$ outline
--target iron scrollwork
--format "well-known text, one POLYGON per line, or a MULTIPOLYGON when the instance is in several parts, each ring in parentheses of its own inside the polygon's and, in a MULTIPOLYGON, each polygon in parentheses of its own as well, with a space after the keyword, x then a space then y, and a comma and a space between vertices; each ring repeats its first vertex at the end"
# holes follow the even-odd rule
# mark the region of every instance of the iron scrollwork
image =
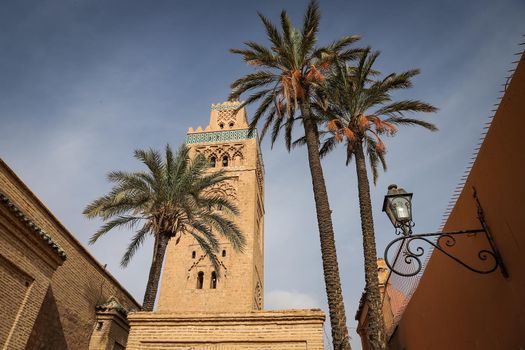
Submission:
POLYGON ((503 276, 507 278, 508 274, 504 264, 491 234, 485 221, 483 211, 475 190, 474 188, 474 195, 477 205, 477 215, 481 225, 480 229, 467 230, 448 232, 440 232, 417 234, 412 234, 413 222, 407 223, 405 226, 396 228, 396 234, 401 235, 389 243, 385 250, 385 261, 389 269, 394 273, 401 276, 408 277, 414 276, 420 273, 424 265, 422 259, 426 251, 420 243, 425 243, 444 254, 464 267, 473 272, 481 274, 488 274, 493 272, 499 267, 503 276), (473 266, 465 262, 451 252, 450 248, 456 246, 457 242, 456 236, 475 236, 484 234, 488 241, 489 249, 483 249, 477 252, 477 257, 479 261, 483 262, 483 268, 473 266), (400 257, 406 265, 414 266, 414 270, 406 272, 396 269, 396 263, 400 257), (391 248, 395 246, 397 242, 399 248, 392 264, 388 259, 391 248))

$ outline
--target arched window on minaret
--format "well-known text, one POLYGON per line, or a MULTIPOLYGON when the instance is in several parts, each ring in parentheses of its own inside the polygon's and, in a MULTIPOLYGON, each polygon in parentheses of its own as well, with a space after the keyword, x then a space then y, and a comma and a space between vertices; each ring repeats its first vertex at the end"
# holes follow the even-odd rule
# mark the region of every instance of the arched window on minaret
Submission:
POLYGON ((214 270, 211 274, 211 279, 210 288, 212 289, 216 289, 217 285, 217 276, 215 271, 214 270))
POLYGON ((227 167, 229 162, 228 156, 226 155, 224 155, 222 159, 222 165, 223 167, 227 167))
POLYGON ((197 289, 201 289, 203 288, 204 276, 204 272, 200 271, 197 276, 197 289))
POLYGON ((211 167, 215 167, 216 165, 216 157, 214 156, 213 155, 210 159, 210 165, 211 167))
POLYGON ((229 128, 233 128, 234 124, 234 123, 232 120, 229 124, 229 128))
POLYGON ((243 164, 243 157, 241 152, 237 151, 233 156, 233 166, 239 166, 243 164))
POLYGON ((192 259, 195 259, 196 257, 196 251, 193 251, 192 254, 192 259))

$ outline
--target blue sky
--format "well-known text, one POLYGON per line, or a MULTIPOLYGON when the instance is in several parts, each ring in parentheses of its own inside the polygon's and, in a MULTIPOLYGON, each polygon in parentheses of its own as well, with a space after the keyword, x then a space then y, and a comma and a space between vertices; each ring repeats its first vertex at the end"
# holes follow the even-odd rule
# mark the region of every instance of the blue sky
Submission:
MULTIPOLYGON (((306 7, 307 1, 111 1, 103 0, 47 1, 3 0, 0 6, 0 155, 74 234, 84 243, 100 223, 84 219, 80 213, 86 204, 109 189, 104 177, 108 171, 118 169, 134 170, 140 165, 132 158, 133 149, 151 147, 160 149, 168 142, 176 147, 182 142, 188 127, 204 126, 208 123, 210 104, 226 100, 232 80, 253 70, 227 50, 250 40, 266 43, 263 28, 255 13, 260 11, 277 22, 280 10, 285 7, 298 25, 306 7)), ((347 34, 362 34, 361 46, 369 45, 382 52, 376 68, 386 73, 420 67, 423 73, 414 80, 414 88, 396 96, 422 99, 441 108, 438 113, 422 117, 436 123, 441 130, 437 133, 416 129, 402 129, 395 138, 387 139, 389 171, 381 175, 372 192, 379 256, 394 233, 381 209, 382 199, 389 183, 397 183, 414 193, 416 227, 419 232, 436 230, 449 200, 470 158, 503 84, 525 34, 525 4, 522 0, 492 1, 320 1, 322 15, 319 43, 325 44, 347 34)), ((326 307, 312 193, 304 148, 288 154, 280 141, 271 151, 266 139, 262 146, 266 169, 266 259, 265 282, 266 306, 270 308, 326 307)), ((348 321, 355 349, 360 347, 353 319, 363 284, 362 253, 354 167, 344 167, 344 154, 339 150, 323 161, 333 215, 348 321)), ((141 301, 151 254, 147 245, 125 271, 117 264, 129 237, 129 232, 116 231, 89 249, 141 301)))

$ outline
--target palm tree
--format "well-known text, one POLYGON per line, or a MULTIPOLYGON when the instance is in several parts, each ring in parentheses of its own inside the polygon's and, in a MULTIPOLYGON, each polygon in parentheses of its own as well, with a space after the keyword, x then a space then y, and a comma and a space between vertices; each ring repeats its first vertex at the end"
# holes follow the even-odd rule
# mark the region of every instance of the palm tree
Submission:
POLYGON ((269 48, 252 41, 246 42, 247 49, 232 49, 231 52, 242 55, 245 62, 256 67, 258 71, 240 78, 231 85, 232 90, 230 96, 231 101, 237 99, 245 92, 253 92, 238 108, 260 101, 249 127, 252 132, 260 120, 265 116, 265 120, 261 133, 262 138, 272 126, 272 146, 280 132, 284 127, 286 147, 290 150, 293 126, 297 120, 302 121, 313 188, 320 239, 325 283, 326 288, 334 349, 349 350, 350 346, 338 266, 331 214, 319 152, 318 121, 312 113, 311 104, 314 90, 324 83, 324 73, 328 71, 336 56, 345 61, 357 58, 361 50, 347 48, 360 38, 356 36, 346 36, 326 47, 315 48, 320 16, 316 1, 311 1, 304 17, 303 28, 299 30, 293 27, 286 11, 282 10, 280 31, 263 14, 258 14, 265 27, 267 36, 271 44, 269 48))
POLYGON ((217 273, 221 271, 216 255, 220 244, 215 232, 227 238, 236 250, 241 251, 245 243, 244 237, 231 217, 238 214, 237 206, 226 198, 208 193, 212 186, 228 179, 223 171, 208 172, 209 164, 201 154, 190 161, 188 148, 183 144, 175 156, 168 144, 165 150, 165 159, 155 150, 136 150, 134 156, 148 167, 148 171, 127 172, 117 171, 108 173, 108 180, 114 184, 109 193, 95 200, 85 208, 83 213, 89 218, 101 217, 106 223, 90 238, 90 244, 95 243, 99 238, 115 228, 128 228, 136 231, 121 260, 121 266, 126 267, 148 235, 154 236, 154 251, 143 303, 143 310, 152 312, 156 296, 162 265, 168 242, 172 239, 178 240, 185 234, 192 236, 210 259, 217 273), (221 206, 221 212, 215 209, 221 206))
MULTIPOLYGON (((379 73, 372 68, 380 52, 370 53, 368 48, 360 59, 357 67, 349 67, 342 64, 336 65, 332 74, 318 94, 319 103, 315 110, 326 118, 327 132, 322 132, 326 137, 319 152, 322 157, 332 150, 339 142, 345 142, 346 150, 346 165, 355 157, 362 231, 365 267, 365 291, 370 309, 369 324, 369 340, 372 349, 384 349, 386 344, 377 271, 377 258, 371 202, 365 152, 368 156, 368 161, 372 171, 374 184, 377 179, 379 166, 386 170, 385 154, 386 148, 381 136, 394 136, 398 130, 397 126, 420 126, 433 131, 438 130, 433 124, 417 119, 404 117, 407 112, 436 112, 437 108, 427 103, 415 100, 392 101, 391 93, 398 89, 404 89, 412 87, 411 78, 419 74, 419 70, 410 70, 399 74, 393 73, 382 79, 373 79, 379 73)), ((301 138, 293 144, 306 143, 301 138)))

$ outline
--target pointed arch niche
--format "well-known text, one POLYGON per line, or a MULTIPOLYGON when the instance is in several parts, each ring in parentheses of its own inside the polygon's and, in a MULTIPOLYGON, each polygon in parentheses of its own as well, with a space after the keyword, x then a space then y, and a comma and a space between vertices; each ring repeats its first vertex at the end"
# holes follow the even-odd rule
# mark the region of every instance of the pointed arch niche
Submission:
POLYGON ((196 148, 196 152, 205 156, 205 157, 209 162, 211 167, 232 167, 243 166, 245 163, 244 148, 244 144, 237 144, 233 145, 220 145, 202 146, 196 148))

